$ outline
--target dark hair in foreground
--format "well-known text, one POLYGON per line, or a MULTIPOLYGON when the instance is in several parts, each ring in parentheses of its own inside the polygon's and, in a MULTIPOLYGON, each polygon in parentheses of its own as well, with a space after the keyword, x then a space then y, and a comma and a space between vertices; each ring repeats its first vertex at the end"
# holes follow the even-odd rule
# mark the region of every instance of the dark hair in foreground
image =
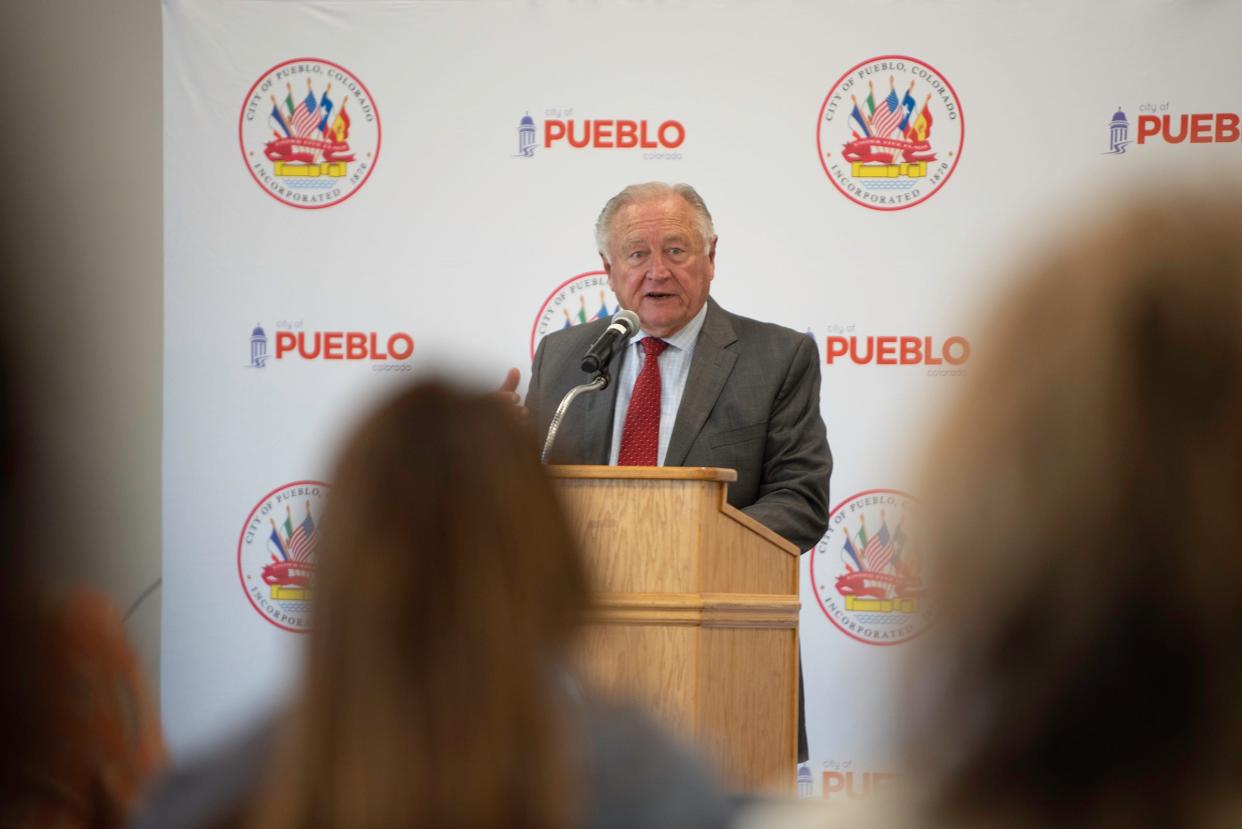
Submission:
POLYGON ((913 764, 933 777, 933 821, 945 824, 1138 826, 1215 825, 1238 819, 1242 778, 1242 200, 1234 196, 1208 199, 1151 195, 1118 219, 1098 227, 1038 264, 994 320, 991 339, 981 341, 967 392, 960 400, 928 469, 937 495, 931 506, 944 615, 925 643, 919 676, 934 684, 913 764))
POLYGON ((7 539, 0 547, 0 669, 6 679, 0 686, 0 808, 5 813, 10 802, 18 802, 46 770, 56 750, 67 744, 54 714, 52 678, 47 666, 47 632, 41 623, 44 600, 41 584, 32 572, 28 500, 24 496, 32 481, 27 454, 28 436, 22 433, 27 411, 21 407, 7 340, 0 340, 0 497, 0 516, 7 539))
POLYGON ((367 418, 343 450, 322 527, 307 679, 251 813, 254 825, 265 827, 433 827, 456 826, 557 827, 573 821, 570 772, 556 679, 586 600, 585 576, 551 486, 512 410, 488 398, 466 395, 432 382, 404 391, 367 418))

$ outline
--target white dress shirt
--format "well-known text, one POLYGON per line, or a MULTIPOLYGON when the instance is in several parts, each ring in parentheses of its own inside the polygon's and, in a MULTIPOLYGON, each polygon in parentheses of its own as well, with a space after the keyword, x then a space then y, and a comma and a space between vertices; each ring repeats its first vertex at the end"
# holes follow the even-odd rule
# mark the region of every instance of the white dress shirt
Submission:
MULTIPOLYGON (((688 375, 697 339, 704 323, 707 307, 706 302, 698 313, 679 331, 663 340, 669 344, 659 358, 661 382, 660 416, 657 465, 663 465, 688 375)), ((640 330, 626 345, 627 352, 615 381, 618 385, 614 414, 609 464, 617 466, 625 420, 634 386, 645 359, 645 351, 639 343, 649 335, 640 330)))

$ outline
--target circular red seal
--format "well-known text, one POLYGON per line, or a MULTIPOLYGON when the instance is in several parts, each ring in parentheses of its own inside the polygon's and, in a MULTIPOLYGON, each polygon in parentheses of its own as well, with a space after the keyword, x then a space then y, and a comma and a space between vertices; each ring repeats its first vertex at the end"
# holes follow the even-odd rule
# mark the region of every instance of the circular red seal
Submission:
POLYGON ((280 63, 265 72, 249 89, 242 104, 238 130, 242 156, 254 181, 270 196, 283 204, 302 209, 320 209, 342 203, 360 189, 373 172, 380 151, 381 129, 379 115, 369 90, 356 76, 338 64, 318 58, 296 58, 280 63))
POLYGON ((548 333, 614 315, 619 310, 619 304, 609 287, 606 271, 596 270, 578 274, 561 283, 546 297, 535 318, 530 339, 530 352, 533 359, 538 342, 548 333))
POLYGON ((931 618, 928 593, 924 579, 917 504, 911 495, 896 489, 868 489, 850 497, 831 510, 827 532, 810 555, 809 574, 819 607, 832 624, 852 639, 872 645, 892 645, 911 640, 925 629, 931 618))
POLYGON ((269 623, 289 632, 308 632, 318 538, 316 526, 330 485, 319 481, 303 480, 289 483, 272 490, 261 498, 247 516, 239 536, 237 562, 239 579, 250 605, 269 623))
POLYGON ((964 140, 964 124, 961 105, 951 83, 939 72, 923 61, 903 55, 885 55, 864 61, 846 71, 829 90, 819 110, 816 138, 819 161, 830 181, 845 197, 867 208, 884 211, 902 210, 923 202, 944 187, 960 159, 964 140))

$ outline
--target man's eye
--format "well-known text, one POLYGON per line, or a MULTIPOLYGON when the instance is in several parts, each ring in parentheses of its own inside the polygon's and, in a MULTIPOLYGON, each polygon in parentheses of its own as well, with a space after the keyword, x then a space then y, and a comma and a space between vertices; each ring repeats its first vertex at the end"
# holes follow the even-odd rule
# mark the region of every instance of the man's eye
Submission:
POLYGON ((645 254, 641 251, 634 251, 629 254, 628 258, 633 261, 637 261, 643 258, 645 254))

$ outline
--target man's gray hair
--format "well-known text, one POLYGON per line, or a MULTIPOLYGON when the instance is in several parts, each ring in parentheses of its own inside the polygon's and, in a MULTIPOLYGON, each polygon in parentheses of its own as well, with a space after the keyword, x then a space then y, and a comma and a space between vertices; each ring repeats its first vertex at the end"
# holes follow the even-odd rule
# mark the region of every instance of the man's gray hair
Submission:
POLYGON ((597 220, 595 230, 597 248, 606 261, 610 261, 612 226, 617 213, 630 204, 675 194, 681 196, 694 210, 697 228, 701 234, 705 253, 710 249, 711 242, 716 236, 711 215, 703 199, 692 186, 683 183, 647 182, 628 186, 607 201, 597 220))

